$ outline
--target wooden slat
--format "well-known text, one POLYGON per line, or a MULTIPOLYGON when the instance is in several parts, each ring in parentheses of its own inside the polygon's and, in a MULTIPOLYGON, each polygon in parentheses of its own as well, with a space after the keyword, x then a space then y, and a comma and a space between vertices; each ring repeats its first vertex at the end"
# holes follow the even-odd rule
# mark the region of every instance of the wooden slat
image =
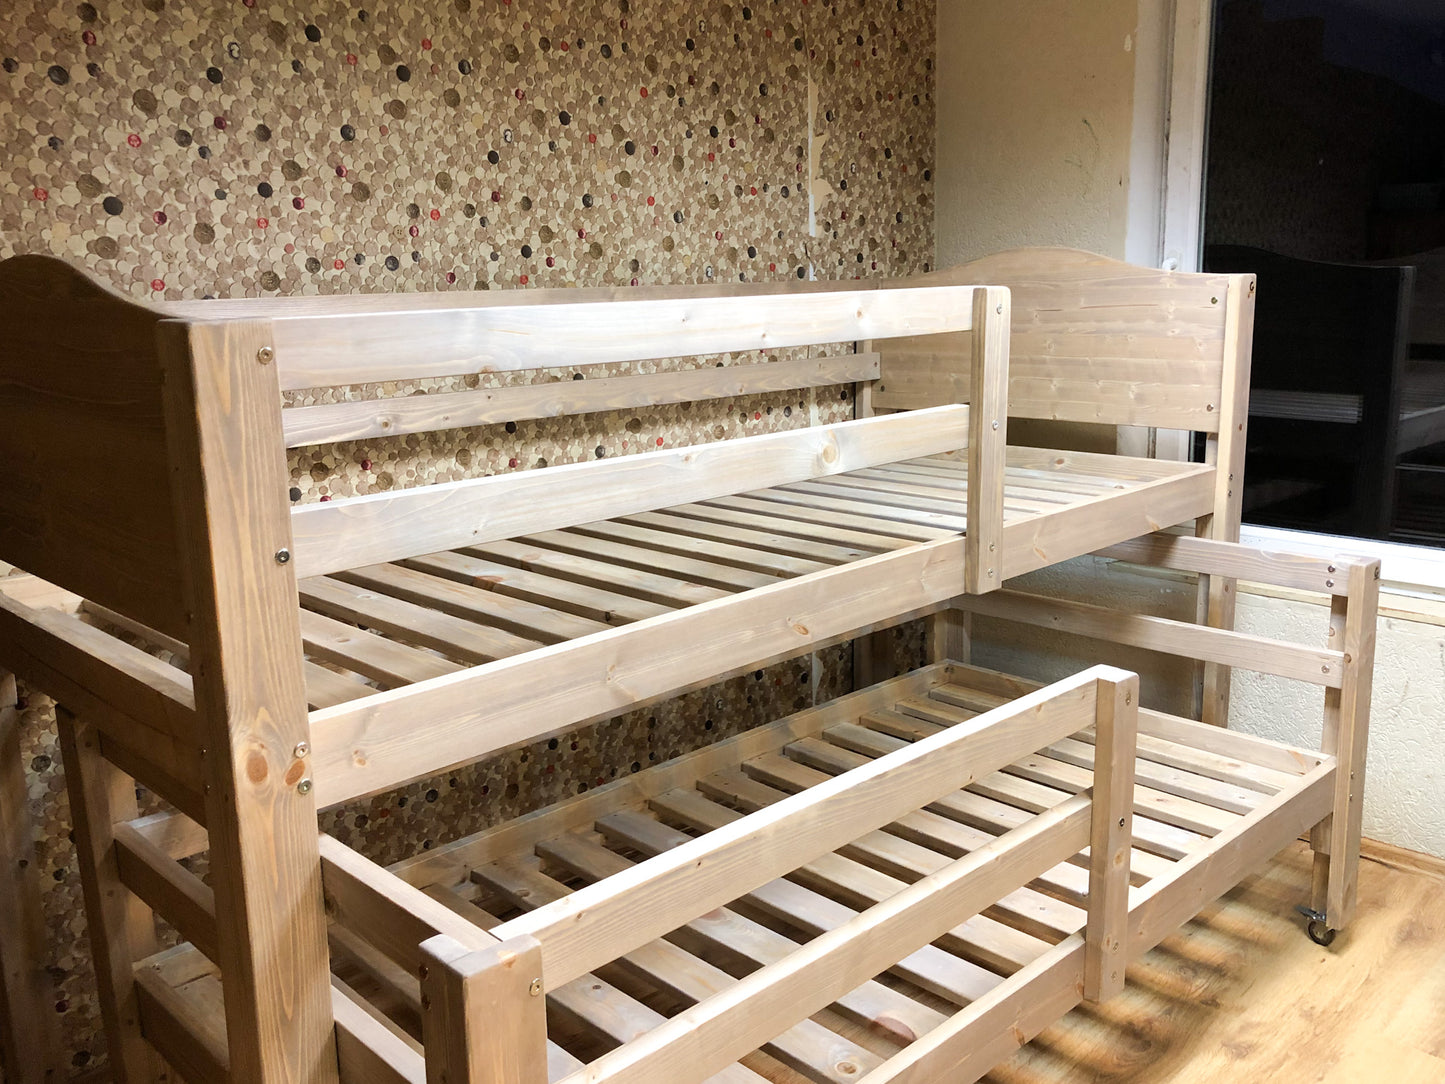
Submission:
POLYGON ((971 596, 959 600, 959 605, 973 612, 1181 656, 1209 660, 1334 688, 1340 686, 1343 654, 1336 650, 1310 648, 1280 641, 1141 614, 1131 614, 1088 603, 1032 595, 1011 590, 987 596, 971 596))
MULTIPOLYGON (((789 875, 753 889, 745 898, 749 904, 810 935, 844 924, 857 913, 947 865, 953 859, 917 864, 904 878, 868 859, 868 851, 878 852, 875 833, 871 833, 799 867, 789 875)), ((1019 930, 982 914, 969 917, 939 936, 937 946, 921 948, 893 966, 892 970, 905 980, 957 1004, 965 1004, 996 983, 994 972, 1010 973, 1037 955, 1058 933, 1058 929, 1039 929, 1046 923, 1033 923, 1033 931, 1019 930)), ((646 854, 657 854, 689 843, 692 838, 638 815, 620 812, 599 820, 598 827, 606 836, 646 854)), ((737 821, 742 815, 694 792, 670 792, 652 801, 655 810, 694 829, 711 832, 737 821)), ((720 773, 704 782, 730 799, 737 781, 719 779, 720 773)), ((1083 914, 1066 924, 1069 932, 1082 926, 1083 914)))
POLYGON ((1236 825, 1215 837, 1209 846, 1184 859, 1172 876, 1143 887, 1130 907, 1128 952, 1131 963, 1196 914, 1204 906, 1279 851, 1329 812, 1336 768, 1332 759, 1302 777, 1295 787, 1273 797, 1249 818, 1241 818, 1236 825))
MULTIPOLYGON (((981 778, 972 788, 941 797, 926 807, 931 811, 996 835, 1017 826, 1031 815, 1053 807, 1071 795, 1067 792, 1024 781, 997 771, 981 778)), ((1167 875, 1174 861, 1206 842, 1200 835, 1139 816, 1134 825, 1135 849, 1130 866, 1153 877, 1167 875)), ((818 739, 806 738, 788 744, 786 757, 832 775, 857 768, 872 758, 818 739)), ((744 766, 750 774, 764 771, 763 758, 757 758, 744 766)), ((781 777, 772 774, 772 764, 767 764, 769 782, 781 777)))
MULTIPOLYGON (((768 573, 773 577, 805 574, 822 570, 841 561, 821 561, 758 545, 748 532, 734 530, 729 541, 711 539, 676 530, 661 530, 642 525, 638 516, 635 523, 607 521, 579 526, 572 532, 588 536, 630 543, 656 552, 702 558, 739 569, 768 573)), ((657 514, 645 513, 641 516, 658 515, 654 521, 674 525, 690 522, 657 514)), ((845 561, 865 556, 861 551, 854 551, 845 561)))
POLYGON ((952 406, 917 413, 904 418, 875 418, 671 450, 442 484, 295 507, 291 514, 297 575, 305 577, 600 520, 848 470, 963 447, 967 442, 967 407, 952 406))
POLYGON ((781 293, 759 292, 753 296, 588 300, 416 310, 384 299, 359 312, 333 315, 289 314, 276 317, 276 360, 283 390, 547 367, 563 359, 572 366, 764 349, 969 329, 972 318, 972 288, 935 286, 885 290, 839 290, 781 293))
MULTIPOLYGON (((699 781, 698 791, 746 811, 770 804, 789 793, 804 789, 828 778, 828 774, 778 756, 760 756, 740 769, 716 773, 699 781), (743 781, 750 784, 744 792, 743 781)), ((955 858, 987 844, 997 835, 949 819, 923 809, 905 815, 887 826, 886 831, 902 840, 911 841, 943 856, 955 858)), ((1066 862, 1040 876, 1039 883, 1053 895, 1078 904, 1087 898, 1087 872, 1066 862)))
POLYGON ((184 940, 189 942, 213 962, 218 955, 214 894, 210 887, 175 861, 130 824, 120 823, 113 828, 114 843, 119 880, 149 907, 174 927, 184 940))
POLYGON ((890 1059, 876 1077, 880 1084, 932 1084, 937 1081, 972 1081, 978 1079, 1081 1001, 1085 947, 1083 937, 1077 936, 1063 942, 937 1029, 890 1059))
POLYGON ((1133 537, 1193 518, 1207 509, 1214 481, 1213 468, 1172 463, 1172 474, 1098 498, 1087 499, 1059 511, 1005 524, 1002 545, 1003 578, 1011 578, 1109 545, 1124 537, 1133 537))
POLYGON ((332 1007, 337 1029, 337 1042, 340 1077, 349 1084, 425 1084, 426 1068, 421 1047, 369 1012, 360 998, 333 978, 332 989, 332 1007))
POLYGON ((391 686, 404 685, 456 672, 462 669, 461 664, 366 631, 309 610, 302 610, 298 616, 302 642, 308 653, 391 686))
POLYGON ((890 702, 897 697, 917 694, 946 677, 947 668, 932 666, 799 712, 766 725, 750 729, 677 758, 619 778, 582 794, 448 844, 441 844, 391 868, 399 876, 416 885, 450 884, 465 877, 468 869, 531 848, 543 840, 591 825, 602 813, 693 782, 699 778, 759 754, 783 747, 787 742, 857 712, 890 702))
POLYGON ((228 1039, 220 980, 212 975, 205 975, 174 988, 156 968, 147 963, 136 968, 135 981, 140 1017, 147 1040, 192 1084, 228 1084, 233 1079, 229 1066, 228 1039))
POLYGON ((933 938, 962 917, 976 912, 1010 885, 1032 876, 1082 846, 1087 836, 1088 800, 1080 797, 1040 817, 974 855, 967 856, 869 909, 846 925, 815 938, 785 960, 747 975, 728 991, 674 1017, 638 1041, 601 1057, 588 1070, 598 1081, 643 1082, 721 1066, 762 1041, 777 1024, 817 1010, 897 958, 933 938))
POLYGON ((879 368, 878 354, 854 354, 834 357, 742 364, 578 381, 574 380, 289 408, 283 412, 283 429, 288 448, 551 417, 816 387, 877 379, 879 368))
POLYGON ((1360 559, 1346 556, 1324 558, 1295 552, 1273 551, 1230 542, 1165 533, 1157 533, 1116 544, 1099 551, 1100 556, 1152 566, 1185 570, 1334 595, 1345 595, 1348 569, 1360 559))
POLYGON ((610 536, 609 525, 604 523, 600 530, 584 533, 577 529, 548 532, 527 536, 519 541, 577 555, 590 556, 633 569, 652 569, 729 591, 744 590, 774 582, 780 577, 769 570, 747 569, 710 559, 651 548, 645 540, 625 540, 610 536))
POLYGON ((661 935, 706 910, 934 799, 1011 760, 1018 749, 1034 748, 1082 727, 1081 711, 1092 717, 1093 671, 1055 685, 1048 694, 1032 694, 966 725, 899 751, 709 835, 603 884, 582 889, 566 900, 504 924, 497 936, 532 935, 541 942, 549 981, 565 981, 630 948, 661 935), (640 916, 630 902, 635 893, 645 893, 651 902, 647 913, 640 916))
POLYGON ((603 622, 543 606, 497 592, 398 565, 377 565, 338 573, 338 579, 370 588, 456 616, 507 630, 525 638, 547 642, 570 639, 604 630, 606 626, 603 622))
POLYGON ((541 647, 539 642, 449 615, 412 602, 394 598, 371 589, 327 577, 319 577, 299 583, 300 599, 312 610, 381 631, 403 640, 439 651, 452 658, 471 663, 485 662, 541 647))
POLYGON ((455 913, 325 833, 319 837, 322 877, 329 915, 378 948, 409 972, 415 971, 420 961, 418 945, 440 933, 465 946, 482 948, 498 940, 455 913))
POLYGON ((304 664, 307 704, 312 708, 330 707, 369 695, 376 690, 366 684, 360 676, 349 676, 332 670, 308 659, 304 664))
POLYGON ((777 534, 785 538, 797 538, 809 543, 823 542, 830 545, 846 545, 871 553, 903 548, 911 544, 910 540, 889 532, 886 524, 866 524, 864 529, 857 529, 832 521, 823 526, 804 520, 795 522, 790 517, 778 518, 781 511, 765 503, 744 497, 729 497, 703 503, 678 506, 665 510, 667 514, 681 516, 704 523, 728 526, 741 526, 777 534))
POLYGON ((734 671, 749 670, 853 633, 859 627, 926 608, 956 594, 961 583, 962 541, 955 538, 894 552, 676 612, 638 625, 562 644, 311 714, 313 770, 322 805, 334 804, 589 721, 608 717, 654 698, 711 683, 734 671), (695 650, 700 641, 710 644, 706 654, 695 650))
POLYGON ((467 584, 503 596, 558 610, 607 625, 621 624, 669 612, 670 606, 531 572, 463 553, 441 552, 405 560, 403 566, 467 584))
POLYGON ((723 589, 672 576, 621 565, 605 559, 578 556, 522 541, 503 540, 465 548, 464 553, 493 560, 531 572, 539 572, 586 586, 613 591, 670 606, 684 607, 723 597, 731 592, 723 589))
MULTIPOLYGON (((721 950, 724 955, 763 965, 779 961, 796 950, 798 942, 767 925, 750 919, 729 908, 719 908, 675 931, 671 938, 702 953, 721 950)), ((945 1015, 878 981, 869 980, 837 999, 835 1009, 877 1034, 905 1043, 941 1024, 945 1015)), ((550 862, 594 880, 632 868, 636 863, 577 833, 547 840, 538 845, 537 853, 550 862)), ((765 888, 787 893, 787 920, 796 927, 816 932, 844 922, 857 912, 781 879, 765 888), (810 916, 803 917, 809 898, 819 903, 810 916)), ((945 954, 925 948, 906 960, 899 970, 925 989, 929 984, 926 955, 941 960, 945 954)), ((748 898, 771 910, 778 902, 759 889, 748 898)), ((487 874, 479 870, 479 879, 487 880, 487 874)))
POLYGON ((750 492, 746 496, 771 503, 795 506, 788 513, 800 517, 809 515, 811 509, 823 513, 812 517, 824 521, 831 519, 834 512, 850 518, 844 522, 872 523, 877 527, 920 541, 966 530, 967 523, 964 508, 960 505, 953 512, 919 511, 873 500, 860 491, 827 486, 823 483, 809 481, 750 492))
MULTIPOLYGON (((883 1059, 811 1020, 805 1020, 771 1038, 763 1048, 778 1059, 806 1074, 811 1080, 841 1084, 856 1080, 859 1074, 877 1067, 883 1059)), ((735 977, 667 940, 659 940, 640 947, 617 961, 622 968, 667 991, 684 1004, 695 1004, 732 986, 735 977)), ((536 862, 513 859, 495 863, 483 870, 480 878, 492 889, 503 894, 510 904, 530 909, 567 896, 570 889, 539 871, 536 862)))
POLYGON ((734 543, 751 551, 762 551, 777 554, 785 559, 803 559, 826 564, 837 564, 859 559, 877 550, 870 548, 807 540, 801 537, 745 525, 746 517, 740 517, 735 524, 716 523, 681 514, 678 508, 654 513, 643 513, 623 519, 620 524, 637 524, 645 528, 656 528, 659 532, 682 542, 689 538, 725 544, 734 543))

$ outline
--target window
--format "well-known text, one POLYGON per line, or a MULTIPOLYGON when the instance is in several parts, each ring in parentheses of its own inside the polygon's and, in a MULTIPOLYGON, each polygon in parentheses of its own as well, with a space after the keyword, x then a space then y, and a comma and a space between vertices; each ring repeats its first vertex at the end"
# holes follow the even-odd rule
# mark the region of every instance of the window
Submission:
POLYGON ((1222 0, 1215 13, 1204 219, 1204 266, 1215 271, 1254 271, 1259 278, 1244 516, 1245 523, 1445 548, 1445 7, 1435 0, 1222 0))

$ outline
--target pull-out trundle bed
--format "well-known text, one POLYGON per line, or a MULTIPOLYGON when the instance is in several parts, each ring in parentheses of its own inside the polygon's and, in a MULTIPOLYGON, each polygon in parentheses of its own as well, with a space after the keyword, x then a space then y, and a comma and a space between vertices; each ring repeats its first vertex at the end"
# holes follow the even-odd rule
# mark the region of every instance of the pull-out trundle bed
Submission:
MULTIPOLYGON (((938 736, 896 731, 848 754, 887 758, 726 825, 760 795, 701 794, 700 821, 660 818, 637 839, 586 836, 588 868, 541 866, 520 823, 506 878, 412 887, 316 832, 316 811, 866 631, 933 613, 940 661, 959 618, 950 603, 994 598, 1003 579, 1186 521, 1220 539, 1236 530, 1252 284, 1248 276, 1168 275, 1068 252, 1018 253, 894 287, 432 295, 133 305, 51 261, 21 257, 0 267, 6 336, 4 453, 17 467, 0 516, 0 557, 28 571, 0 589, 0 664, 57 698, 97 966, 118 1077, 153 1080, 166 1060, 189 1080, 329 1080, 753 1079, 742 1053, 818 1079, 927 1078, 959 1047, 938 1027, 990 1030, 997 1051, 1078 1000, 1116 990, 1130 946, 1160 937, 1276 839, 1336 813, 1320 851, 1359 817, 1342 817, 1334 760, 1292 773, 1272 746, 1240 768, 1286 820, 1236 797, 1237 833, 1215 821, 1164 824, 1193 840, 1252 840, 1210 851, 1209 875, 1177 876, 1181 903, 1147 906, 1149 883, 1122 888, 1200 850, 1163 854, 1129 833, 1135 679, 1107 670, 1039 691, 938 736), (288 508, 285 446, 853 381, 861 408, 901 412, 804 430, 288 508), (996 845, 946 844, 946 868, 890 866, 837 895, 809 927, 754 900, 761 887, 841 847, 849 863, 884 824, 922 816, 979 773, 1002 768, 1091 726, 1114 750, 1109 778, 1066 777, 1078 796, 998 814, 996 845), (857 342, 851 354, 282 408, 288 391, 857 342), (1005 446, 1007 415, 1205 430, 1210 462, 1196 465, 1005 446), (845 1040, 829 1070, 812 1023, 776 1042, 785 1008, 855 1018, 872 1038, 845 1040), (970 949, 949 930, 987 907, 1016 915, 991 942, 970 949), (714 921, 744 931, 714 953, 659 937, 714 921), (132 779, 168 800, 176 812, 136 821, 132 779), (862 915, 786 957, 777 938, 840 926, 842 905, 862 915), (877 1046, 877 1029, 918 1043, 901 1063, 877 1046), (57 459, 55 434, 83 428, 87 439, 57 459), (185 943, 157 954, 157 914, 185 943), (207 851, 204 883, 177 861, 207 851), (921 953, 945 971, 896 971, 921 953), (707 842, 675 848, 679 832, 708 829, 707 842)), ((1201 618, 1227 627, 1236 559, 1201 566, 1201 618)), ((966 671, 936 667, 815 718, 955 685, 966 671)), ((1250 645, 1229 640, 1197 656, 1212 668, 1204 709, 1223 715, 1226 664, 1251 661, 1250 645)), ((753 752, 785 748, 794 720, 717 750, 742 787, 753 752)), ((1320 923, 1338 927, 1348 916, 1347 861, 1321 866, 1320 923)), ((1349 652, 1335 648, 1289 662, 1342 693, 1349 652)))

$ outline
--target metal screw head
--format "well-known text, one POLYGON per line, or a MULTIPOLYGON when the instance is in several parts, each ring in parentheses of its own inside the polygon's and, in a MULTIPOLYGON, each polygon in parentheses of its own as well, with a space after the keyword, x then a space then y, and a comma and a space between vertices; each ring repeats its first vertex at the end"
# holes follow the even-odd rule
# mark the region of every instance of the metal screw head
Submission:
POLYGON ((304 795, 309 794, 313 787, 313 781, 308 777, 300 780, 297 785, 297 793, 304 795))
POLYGON ((1332 574, 1336 572, 1336 566, 1332 564, 1327 567, 1327 572, 1332 574))
POLYGON ((531 982, 529 988, 529 992, 531 996, 536 997, 541 995, 543 990, 542 980, 539 978, 534 978, 531 982))
POLYGON ((1000 427, 1000 422, 997 420, 993 420, 991 424, 994 431, 997 431, 1000 427))
POLYGON ((991 578, 995 576, 995 570, 992 568, 987 568, 987 575, 991 578))
POLYGON ((1119 828, 1124 828, 1126 823, 1126 819, 1124 817, 1120 817, 1118 823, 1119 828))
POLYGON ((257 354, 257 359, 260 364, 265 365, 270 363, 274 358, 274 348, 268 345, 258 349, 257 354))
POLYGON ((283 547, 277 550, 274 556, 276 563, 283 565, 289 563, 291 556, 289 549, 283 547))
POLYGON ((1003 304, 999 303, 996 307, 996 313, 1001 314, 1003 313, 1003 304))
POLYGON ((309 753, 309 744, 304 741, 296 743, 293 752, 294 757, 298 759, 305 758, 309 753))
POLYGON ((1325 582, 1325 586, 1328 588, 1332 588, 1334 585, 1334 581, 1331 579, 1327 579, 1325 582))
POLYGON ((1211 297, 1210 302, 1211 300, 1211 304, 1218 304, 1218 298, 1216 297, 1211 297))

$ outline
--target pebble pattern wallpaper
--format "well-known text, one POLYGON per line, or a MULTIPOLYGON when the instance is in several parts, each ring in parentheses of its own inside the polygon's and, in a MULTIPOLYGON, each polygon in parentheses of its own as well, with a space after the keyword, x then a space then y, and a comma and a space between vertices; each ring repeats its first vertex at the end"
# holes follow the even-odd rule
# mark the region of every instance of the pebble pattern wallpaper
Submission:
MULTIPOLYGON (((326 0, 3 0, 0 4, 0 256, 36 251, 66 258, 136 299, 845 278, 919 273, 932 257, 933 3, 928 0, 769 0, 704 4, 665 0, 378 0, 352 5, 326 0)), ((385 863, 760 723, 847 688, 848 651, 833 647, 567 736, 323 816, 323 827, 385 863)), ((847 386, 295 450, 289 499, 301 502, 764 432, 852 416, 847 386)), ((51 702, 21 687, 23 737, 66 1071, 85 1076, 105 1062, 51 702)), ((347 393, 367 397, 429 390, 386 386, 347 393)), ((522 379, 573 379, 562 368, 522 379)), ((900 651, 921 654, 916 630, 900 651)))

